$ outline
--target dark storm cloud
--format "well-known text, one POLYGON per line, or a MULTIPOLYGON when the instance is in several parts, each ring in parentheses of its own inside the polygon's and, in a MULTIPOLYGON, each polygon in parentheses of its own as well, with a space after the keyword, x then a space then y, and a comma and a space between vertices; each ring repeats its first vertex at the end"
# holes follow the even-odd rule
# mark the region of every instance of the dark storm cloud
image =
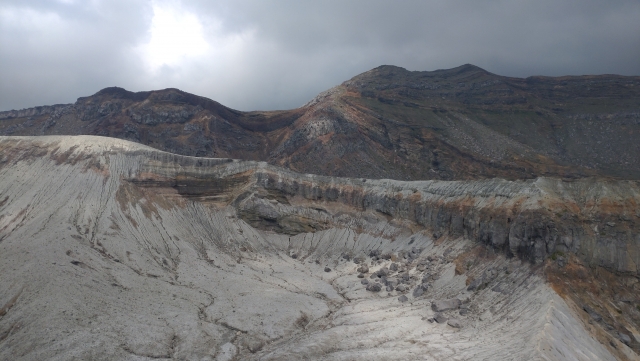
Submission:
POLYGON ((77 96, 92 94, 100 88, 125 81, 136 69, 135 60, 127 58, 126 49, 143 40, 150 16, 145 12, 147 5, 131 6, 135 2, 126 0, 97 4, 67 4, 48 1, 20 1, 0 3, 0 101, 0 110, 61 102, 73 102, 77 96))
POLYGON ((301 105, 320 92, 364 71, 382 64, 393 64, 413 70, 432 70, 472 63, 498 74, 514 76, 613 73, 640 76, 640 1, 547 0, 437 1, 286 1, 270 2, 255 0, 217 1, 131 1, 96 0, 90 1, 42 1, 1 1, 0 7, 0 110, 61 102, 73 102, 76 97, 92 94, 102 88, 115 85, 135 90, 175 87, 214 99, 226 105, 243 110, 289 108, 301 105), (167 33, 184 37, 166 45, 163 39, 172 39, 167 33), (175 21, 179 25, 162 32, 166 22, 175 21))

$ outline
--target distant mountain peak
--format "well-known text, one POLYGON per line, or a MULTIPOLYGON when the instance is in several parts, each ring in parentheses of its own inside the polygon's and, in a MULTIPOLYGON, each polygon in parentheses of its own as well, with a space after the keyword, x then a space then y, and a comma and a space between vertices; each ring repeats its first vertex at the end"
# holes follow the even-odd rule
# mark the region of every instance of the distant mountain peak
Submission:
POLYGON ((425 79, 433 77, 438 78, 453 78, 463 76, 473 76, 473 74, 488 75, 494 76, 495 75, 473 64, 465 64, 457 67, 446 69, 440 69, 432 71, 411 71, 399 66, 387 65, 382 65, 360 74, 351 79, 351 81, 363 81, 367 82, 371 81, 388 82, 405 81, 413 79, 425 79))
POLYGON ((403 67, 392 65, 381 65, 377 67, 372 69, 372 71, 378 70, 379 71, 391 71, 396 70, 403 71, 407 71, 407 69, 403 67))
POLYGON ((111 87, 107 87, 98 91, 98 92, 93 95, 107 95, 126 94, 132 94, 134 93, 123 88, 115 86, 111 87))
POLYGON ((467 72, 476 72, 478 71, 488 73, 486 70, 475 65, 467 63, 457 67, 448 70, 460 73, 467 72))

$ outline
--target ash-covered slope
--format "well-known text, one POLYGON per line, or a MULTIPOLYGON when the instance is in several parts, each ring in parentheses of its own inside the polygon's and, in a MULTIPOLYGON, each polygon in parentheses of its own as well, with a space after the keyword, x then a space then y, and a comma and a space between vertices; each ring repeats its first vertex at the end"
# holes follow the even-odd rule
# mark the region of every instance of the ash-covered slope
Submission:
POLYGON ((208 99, 172 89, 134 93, 118 88, 107 88, 89 97, 79 98, 75 104, 0 112, 0 135, 99 135, 131 140, 173 153, 194 156, 223 157, 264 161, 300 172, 337 176, 418 180, 431 179, 454 180, 501 178, 513 180, 545 176, 571 178, 599 175, 625 179, 640 179, 640 145, 636 140, 640 127, 640 78, 609 75, 553 78, 547 77, 513 78, 494 75, 470 64, 452 69, 424 72, 411 72, 399 67, 382 66, 359 75, 321 94, 303 107, 292 110, 268 112, 238 112, 208 99))
POLYGON ((0 137, 0 359, 32 360, 109 359, 278 360, 316 359, 321 360, 422 360, 469 359, 596 360, 637 359, 640 319, 637 238, 622 237, 607 241, 614 234, 637 235, 639 187, 634 182, 569 183, 548 179, 525 181, 408 182, 336 178, 297 174, 265 163, 179 156, 125 141, 107 138, 85 137, 0 137), (629 294, 623 299, 602 298, 620 285, 598 284, 599 293, 590 293, 588 302, 573 288, 590 282, 593 268, 615 274, 629 294), (620 314, 605 313, 612 305, 620 309, 620 314), (563 275, 578 273, 579 279, 563 275))

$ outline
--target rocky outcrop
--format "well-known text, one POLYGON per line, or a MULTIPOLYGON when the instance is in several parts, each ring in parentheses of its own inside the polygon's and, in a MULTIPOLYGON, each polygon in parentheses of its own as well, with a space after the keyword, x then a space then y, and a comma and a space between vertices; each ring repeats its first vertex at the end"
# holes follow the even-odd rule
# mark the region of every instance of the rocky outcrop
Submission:
POLYGON ((36 117, 46 115, 51 115, 55 117, 72 106, 72 104, 58 104, 50 106, 39 106, 37 107, 18 110, 13 110, 0 112, 0 120, 6 119, 19 118, 23 118, 36 117))

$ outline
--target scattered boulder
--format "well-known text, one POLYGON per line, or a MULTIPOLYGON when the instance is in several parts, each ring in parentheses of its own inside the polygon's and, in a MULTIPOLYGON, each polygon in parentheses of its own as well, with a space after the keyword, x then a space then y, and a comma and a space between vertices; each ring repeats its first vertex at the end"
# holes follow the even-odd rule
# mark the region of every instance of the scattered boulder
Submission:
POLYGON ((367 273, 369 272, 369 268, 368 265, 364 264, 362 264, 357 270, 358 272, 363 273, 367 273))
POLYGON ((382 267, 377 273, 379 277, 386 276, 389 274, 389 269, 386 267, 382 267))
POLYGON ((469 314, 470 312, 470 303, 469 305, 468 301, 463 301, 461 305, 460 304, 460 309, 459 313, 461 316, 465 316, 469 314))
POLYGON ((399 292, 403 292, 407 291, 407 286, 403 284, 399 284, 395 289, 399 292))
POLYGON ((474 291, 478 289, 483 283, 483 281, 481 277, 477 278, 472 281, 467 288, 467 291, 474 291))
POLYGON ((564 257, 560 256, 558 256, 556 260, 558 267, 562 268, 562 267, 566 266, 566 259, 564 257))
POLYGON ((363 278, 366 276, 362 273, 359 273, 357 277, 359 278, 363 278))
POLYGON ((473 291, 481 289, 487 286, 491 281, 497 277, 498 272, 492 268, 491 268, 484 271, 482 276, 475 279, 471 282, 467 288, 468 291, 473 291))
POLYGON ((331 272, 331 268, 327 267, 325 267, 324 270, 326 272, 331 272))
POLYGON ((402 296, 398 297, 398 301, 402 303, 407 302, 408 300, 408 298, 404 295, 400 295, 402 296))
POLYGON ((602 316, 590 307, 586 305, 584 307, 583 305, 583 310, 589 314, 589 315, 594 321, 599 322, 602 320, 602 316))
POLYGON ((386 287, 386 291, 388 292, 392 292, 394 289, 395 288, 391 285, 387 285, 386 287))
POLYGON ((433 318, 437 323, 443 323, 447 321, 447 317, 445 316, 441 313, 436 313, 433 318))
POLYGON ((460 320, 453 318, 451 319, 449 319, 447 323, 448 325, 454 328, 462 328, 462 324, 460 320))
POLYGON ((379 292, 382 290, 382 286, 378 283, 369 283, 366 288, 367 291, 374 292, 379 292))
POLYGON ((398 264, 394 262, 394 263, 391 264, 389 268, 391 272, 392 271, 394 272, 398 271, 398 264))
POLYGON ((499 293, 505 293, 505 291, 502 283, 499 283, 491 289, 491 291, 499 293))
POLYGON ((363 279, 362 281, 361 279, 361 284, 364 285, 368 285, 369 283, 369 281, 365 279, 363 279))
POLYGON ((631 341, 631 340, 630 336, 624 333, 619 333, 619 337, 620 341, 628 346, 630 345, 631 341))
POLYGON ((436 312, 442 312, 450 310, 454 310, 459 308, 461 304, 460 300, 456 298, 452 298, 454 299, 439 300, 433 301, 431 305, 432 310, 436 312))
POLYGON ((243 337, 240 344, 245 348, 249 350, 251 353, 255 353, 259 351, 263 348, 265 342, 258 338, 254 337, 250 337, 246 336, 248 337, 243 337))
POLYGON ((419 286, 415 288, 413 292, 413 297, 415 298, 419 297, 423 295, 425 290, 420 286, 419 286))

